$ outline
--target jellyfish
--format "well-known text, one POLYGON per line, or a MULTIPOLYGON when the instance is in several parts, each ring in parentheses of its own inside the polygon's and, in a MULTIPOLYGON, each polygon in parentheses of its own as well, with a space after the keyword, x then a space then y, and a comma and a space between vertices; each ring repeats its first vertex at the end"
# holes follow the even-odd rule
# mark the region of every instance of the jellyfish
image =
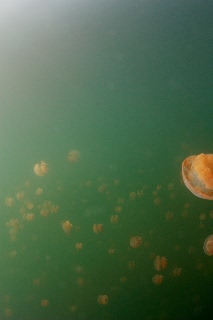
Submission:
POLYGON ((152 282, 157 285, 161 284, 163 281, 163 276, 158 274, 154 275, 152 278, 152 282))
POLYGON ((97 234, 101 232, 103 232, 103 224, 94 224, 93 227, 93 232, 97 234))
POLYGON ((49 305, 49 301, 47 299, 43 299, 41 302, 41 306, 43 307, 47 307, 49 305))
POLYGON ((79 151, 77 150, 71 150, 68 155, 68 161, 71 163, 78 163, 80 160, 81 155, 79 151))
POLYGON ((208 236, 205 240, 204 244, 203 249, 206 255, 211 256, 213 255, 213 235, 209 235, 211 236, 208 236))
POLYGON ((182 175, 185 186, 196 196, 203 199, 213 200, 213 154, 202 154, 195 156, 190 156, 183 161, 182 166, 182 175))
POLYGON ((108 298, 109 300, 108 295, 100 295, 97 297, 97 301, 99 304, 106 305, 108 304, 108 298))
POLYGON ((63 229, 65 233, 70 234, 71 231, 73 226, 70 222, 71 221, 66 220, 68 221, 63 222, 62 225, 63 229))
POLYGON ((46 162, 42 161, 39 163, 35 164, 33 168, 34 172, 37 176, 43 176, 47 174, 48 172, 48 164, 46 162))
POLYGON ((142 244, 142 237, 136 236, 132 237, 130 239, 130 246, 133 248, 137 248, 141 246, 142 244))

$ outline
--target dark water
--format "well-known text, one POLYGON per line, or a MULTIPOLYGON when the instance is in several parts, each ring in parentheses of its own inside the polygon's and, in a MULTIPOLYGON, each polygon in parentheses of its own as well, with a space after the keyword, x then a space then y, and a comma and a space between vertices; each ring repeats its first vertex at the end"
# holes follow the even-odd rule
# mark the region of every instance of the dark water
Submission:
POLYGON ((204 254, 203 245, 205 238, 212 233, 213 222, 211 217, 212 203, 195 197, 183 185, 180 174, 182 160, 190 155, 213 152, 212 111, 213 1, 207 1, 80 1, 11 1, 2 1, 0 8, 0 63, 1 67, 0 88, 0 160, 1 164, 0 265, 0 319, 34 320, 69 319, 75 320, 166 319, 208 319, 212 312, 213 268, 213 258, 204 254), (42 160, 48 164, 49 173, 42 177, 35 176, 33 166, 42 160), (153 265, 156 255, 167 257, 168 267, 158 272, 153 265), (81 157, 79 163, 69 163, 67 159, 70 150, 79 150, 81 157), (134 250, 130 245, 130 238, 135 236, 142 237, 142 245, 134 250), (73 226, 70 234, 65 233, 61 224, 68 220, 73 226), (162 284, 156 285, 151 281, 155 274, 163 275, 162 284), (108 295, 108 302, 105 306, 97 302, 98 295, 108 295), (103 231, 97 234, 93 231, 94 224, 103 224, 103 231), (4 204, 7 196, 16 200, 11 207, 4 204), (110 217, 118 213, 118 222, 113 224, 110 217), (58 213, 50 212, 53 205, 59 206, 58 213), (23 192, 23 199, 17 200, 17 192, 23 192), (38 187, 44 191, 40 196, 35 194, 38 187), (76 243, 82 243, 82 249, 76 249, 76 243), (34 220, 29 222, 29 214, 33 214, 34 220), (180 268, 180 275, 175 275, 176 268, 180 268), (47 216, 40 214, 45 207, 47 216), (45 299, 47 306, 40 306, 45 299))

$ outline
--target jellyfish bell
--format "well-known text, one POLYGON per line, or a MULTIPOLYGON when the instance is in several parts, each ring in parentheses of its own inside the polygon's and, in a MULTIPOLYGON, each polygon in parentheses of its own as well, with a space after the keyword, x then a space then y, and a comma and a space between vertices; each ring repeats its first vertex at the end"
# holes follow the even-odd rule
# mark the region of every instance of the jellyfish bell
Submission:
POLYGON ((205 238, 203 249, 206 255, 211 256, 213 255, 213 235, 208 236, 206 239, 205 238))
POLYGON ((213 200, 213 154, 202 154, 194 156, 190 156, 183 161, 182 166, 182 176, 185 186, 196 196, 203 199, 213 200))

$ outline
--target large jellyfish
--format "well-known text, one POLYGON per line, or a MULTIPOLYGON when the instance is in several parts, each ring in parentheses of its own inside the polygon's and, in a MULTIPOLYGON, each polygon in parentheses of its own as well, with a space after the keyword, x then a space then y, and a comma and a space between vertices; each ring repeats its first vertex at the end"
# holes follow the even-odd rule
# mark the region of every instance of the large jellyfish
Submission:
POLYGON ((190 156, 183 161, 182 166, 182 174, 183 180, 187 188, 196 196, 204 199, 213 200, 213 154, 202 154, 194 156, 190 156))

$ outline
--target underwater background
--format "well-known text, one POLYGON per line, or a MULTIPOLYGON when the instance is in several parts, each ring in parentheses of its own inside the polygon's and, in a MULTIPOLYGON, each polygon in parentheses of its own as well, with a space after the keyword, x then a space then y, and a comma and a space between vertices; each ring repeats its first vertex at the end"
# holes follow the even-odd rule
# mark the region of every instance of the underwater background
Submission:
POLYGON ((72 320, 169 319, 208 319, 212 312, 213 268, 213 257, 205 255, 203 248, 204 240, 213 233, 213 202, 195 197, 183 184, 181 173, 181 162, 190 155, 213 152, 212 106, 213 96, 213 1, 169 1, 123 0, 103 1, 87 0, 23 1, 7 0, 0 3, 0 161, 1 165, 0 204, 0 319, 35 320, 68 319, 72 320), (42 160, 45 164, 45 170, 40 169, 42 160), (159 265, 159 257, 165 262, 159 265))

